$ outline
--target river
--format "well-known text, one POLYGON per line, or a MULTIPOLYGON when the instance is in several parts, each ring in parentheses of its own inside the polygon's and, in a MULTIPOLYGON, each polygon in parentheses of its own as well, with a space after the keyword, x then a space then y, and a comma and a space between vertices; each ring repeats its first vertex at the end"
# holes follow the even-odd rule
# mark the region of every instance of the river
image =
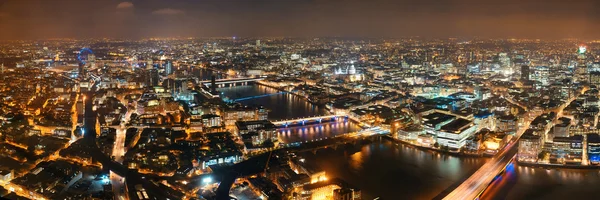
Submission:
POLYGON ((377 197, 384 199, 432 199, 444 190, 471 173, 478 168, 486 161, 482 158, 461 158, 423 150, 386 140, 382 140, 361 147, 359 152, 325 150, 316 152, 318 154, 307 153, 303 154, 309 162, 316 162, 325 170, 329 177, 338 177, 362 190, 363 199, 373 199, 377 197))
MULTIPOLYGON (((443 191, 467 177, 480 167, 489 158, 456 157, 418 149, 405 145, 385 140, 360 146, 354 151, 341 149, 335 150, 320 150, 315 154, 308 152, 302 154, 310 162, 316 162, 327 172, 329 177, 335 177, 340 178, 361 189, 363 193, 363 199, 373 199, 377 197, 384 199, 431 199, 443 191)), ((588 198, 596 194, 597 187, 600 183, 600 170, 584 170, 554 169, 550 170, 513 165, 501 176, 494 181, 488 190, 483 194, 482 199, 545 199, 588 198)), ((248 105, 262 105, 271 110, 269 120, 278 120, 327 114, 325 109, 315 106, 296 96, 289 94, 277 94, 275 95, 241 101, 240 103, 248 105)), ((279 139, 285 142, 308 141, 359 130, 355 122, 341 121, 285 128, 279 129, 279 139)), ((224 95, 233 99, 277 93, 277 90, 263 86, 253 85, 219 88, 224 95)))
MULTIPOLYGON (((270 110, 268 117, 271 120, 278 120, 307 117, 319 115, 325 115, 328 113, 324 108, 314 105, 299 97, 288 93, 281 93, 278 90, 261 85, 251 84, 250 85, 230 87, 223 87, 218 89, 225 98, 236 99, 257 96, 261 97, 254 98, 239 102, 246 105, 263 106, 270 110), (265 94, 275 94, 270 96, 261 96, 265 94)), ((286 128, 282 128, 278 129, 279 135, 279 140, 286 143, 309 141, 322 138, 331 137, 340 134, 359 131, 360 127, 355 123, 346 119, 339 119, 334 122, 326 122, 301 126, 293 126, 286 128)))
POLYGON ((222 95, 230 99, 237 99, 262 95, 267 94, 275 94, 277 95, 268 96, 241 101, 240 103, 248 105, 261 105, 271 110, 268 117, 272 120, 278 120, 296 118, 313 116, 318 115, 323 115, 327 113, 325 109, 312 104, 307 101, 306 100, 292 94, 286 93, 278 93, 281 91, 261 85, 251 84, 250 85, 218 88, 218 91, 222 92, 222 95))

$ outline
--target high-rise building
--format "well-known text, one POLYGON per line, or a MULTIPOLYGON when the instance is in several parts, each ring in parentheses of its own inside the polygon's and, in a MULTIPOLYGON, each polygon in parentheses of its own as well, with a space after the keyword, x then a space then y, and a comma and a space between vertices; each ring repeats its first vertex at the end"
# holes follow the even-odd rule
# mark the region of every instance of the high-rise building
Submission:
POLYGON ((260 47, 261 45, 261 41, 260 40, 256 40, 256 47, 260 47))
POLYGON ((94 54, 88 54, 87 57, 87 62, 95 62, 96 60, 96 58, 94 54))
POLYGON ((596 85, 596 86, 600 85, 600 72, 590 72, 589 74, 590 78, 589 76, 589 81, 592 85, 596 85))
POLYGON ((166 75, 171 75, 173 72, 173 65, 171 61, 167 61, 167 63, 165 65, 165 71, 166 75))
POLYGON ((176 81, 174 79, 168 78, 166 79, 164 79, 162 85, 166 90, 170 90, 168 91, 173 95, 177 92, 176 89, 176 81))
POLYGON ((475 74, 480 73, 481 69, 481 67, 480 63, 472 63, 467 65, 467 72, 472 73, 470 74, 475 74))
POLYGON ((158 86, 160 81, 159 82, 160 76, 159 78, 158 70, 154 69, 149 69, 151 70, 148 70, 149 75, 149 79, 148 86, 158 86))
POLYGON ((187 80, 183 80, 185 81, 182 81, 181 86, 180 93, 187 93, 188 91, 188 84, 187 80))
POLYGON ((534 69, 533 73, 530 73, 529 76, 530 79, 541 83, 543 85, 548 85, 550 81, 549 79, 550 75, 550 71, 549 67, 545 66, 536 66, 534 69))
POLYGON ((87 57, 88 61, 87 59, 87 64, 88 62, 91 68, 95 68, 96 66, 96 62, 95 64, 96 59, 95 54, 88 54, 87 57))
POLYGON ((507 53, 499 53, 499 62, 500 62, 502 67, 510 66, 510 58, 507 53))
POLYGON ((78 76, 82 78, 86 76, 85 75, 84 63, 80 62, 78 66, 78 76))
POLYGON ((529 66, 525 65, 522 65, 521 68, 521 79, 524 80, 529 80, 530 72, 529 66))

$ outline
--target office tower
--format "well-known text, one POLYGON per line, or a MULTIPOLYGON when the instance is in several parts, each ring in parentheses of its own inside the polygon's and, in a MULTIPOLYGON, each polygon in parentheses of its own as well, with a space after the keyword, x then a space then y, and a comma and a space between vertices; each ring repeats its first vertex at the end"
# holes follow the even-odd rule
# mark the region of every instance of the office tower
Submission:
POLYGON ((600 72, 590 72, 589 75, 589 80, 590 84, 598 86, 599 84, 600 86, 600 72))
POLYGON ((95 62, 96 58, 94 54, 88 54, 87 57, 87 61, 90 62, 95 62))
POLYGON ((154 69, 150 69, 152 70, 148 70, 149 75, 149 79, 148 86, 158 86, 160 81, 159 82, 159 77, 158 70, 154 69))
POLYGON ((79 61, 78 70, 78 76, 82 78, 85 77, 84 63, 80 62, 79 61))
POLYGON ((165 71, 166 75, 171 75, 173 71, 173 66, 171 61, 167 61, 167 63, 165 65, 165 71))
POLYGON ((521 66, 521 79, 524 80, 529 80, 530 71, 529 66, 525 65, 521 66))

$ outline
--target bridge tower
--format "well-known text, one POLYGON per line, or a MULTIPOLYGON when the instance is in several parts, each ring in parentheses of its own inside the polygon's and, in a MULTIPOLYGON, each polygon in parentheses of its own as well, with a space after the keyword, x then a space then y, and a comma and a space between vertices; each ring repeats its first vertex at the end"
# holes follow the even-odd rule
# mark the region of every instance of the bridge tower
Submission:
POLYGON ((396 120, 391 123, 390 132, 390 136, 391 134, 392 138, 397 138, 398 134, 398 131, 400 127, 401 123, 400 124, 399 120, 396 120))
POLYGON ((211 86, 210 90, 211 88, 211 93, 216 93, 216 77, 217 76, 213 75, 211 77, 211 86))

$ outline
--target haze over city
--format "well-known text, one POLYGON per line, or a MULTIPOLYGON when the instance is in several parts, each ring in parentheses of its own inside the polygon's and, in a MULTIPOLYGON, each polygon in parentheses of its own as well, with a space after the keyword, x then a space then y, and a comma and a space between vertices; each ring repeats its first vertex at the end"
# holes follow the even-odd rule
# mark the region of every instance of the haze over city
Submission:
POLYGON ((409 36, 432 37, 469 37, 551 39, 574 38, 596 39, 596 33, 600 31, 600 15, 596 10, 600 5, 599 1, 587 0, 562 1, 558 0, 509 0, 499 1, 453 0, 442 1, 432 0, 413 1, 407 0, 377 0, 367 1, 351 0, 347 1, 335 0, 204 0, 200 1, 184 0, 169 1, 163 0, 139 0, 125 1, 103 0, 89 0, 85 1, 73 0, 48 1, 44 0, 21 0, 17 1, 4 0, 0 2, 0 39, 94 38, 112 37, 117 38, 177 37, 212 37, 235 36, 244 37, 255 36, 319 37, 330 36, 353 37, 405 37, 409 36))

